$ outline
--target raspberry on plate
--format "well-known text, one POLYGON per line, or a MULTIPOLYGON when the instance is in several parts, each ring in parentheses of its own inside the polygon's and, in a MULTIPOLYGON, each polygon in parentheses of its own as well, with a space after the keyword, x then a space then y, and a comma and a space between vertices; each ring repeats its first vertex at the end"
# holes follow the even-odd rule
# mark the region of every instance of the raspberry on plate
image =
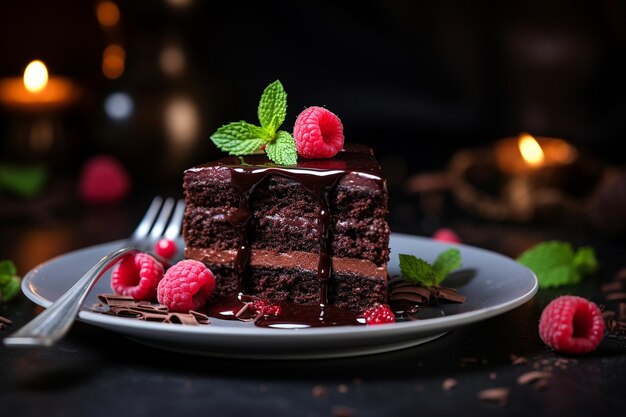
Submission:
POLYGON ((363 314, 367 325, 371 325, 391 323, 395 323, 395 316, 388 306, 384 304, 379 304, 369 308, 363 314))
POLYGON ((586 353, 595 350, 603 339, 605 325, 600 310, 596 304, 584 298, 578 296, 564 295, 553 300, 544 308, 539 321, 539 333, 542 340, 549 346, 559 352, 574 354, 586 353))
POLYGON ((457 233, 452 230, 448 228, 440 228, 433 233, 432 238, 438 241, 452 243, 461 243, 461 240, 457 233))
POLYGON ((164 273, 164 269, 161 263, 147 253, 136 253, 125 257, 115 267, 112 273, 111 280, 111 287, 116 294, 131 296, 136 300, 153 301, 156 297, 157 286, 164 273))
POLYGON ((170 239, 162 238, 155 244, 154 248, 154 252, 159 256, 168 260, 174 257, 177 252, 177 247, 175 242, 170 239))
POLYGON ((322 107, 313 106, 307 108, 300 113, 295 122, 293 134, 297 150, 302 157, 309 158, 330 158, 334 156, 343 149, 344 143, 343 125, 338 117, 333 113, 322 107))
POLYGON ((187 259, 178 262, 169 268, 158 285, 157 292, 157 298, 160 303, 168 307, 170 311, 179 312, 187 312, 190 310, 195 310, 203 306, 212 295, 215 287, 215 280, 211 271, 201 262, 195 260, 187 259))
POLYGON ((78 191, 81 198, 86 202, 92 204, 105 204, 114 203, 123 200, 128 194, 131 188, 131 179, 125 168, 118 160, 111 156, 105 155, 100 155, 89 158, 84 165, 81 171, 78 187, 78 191))

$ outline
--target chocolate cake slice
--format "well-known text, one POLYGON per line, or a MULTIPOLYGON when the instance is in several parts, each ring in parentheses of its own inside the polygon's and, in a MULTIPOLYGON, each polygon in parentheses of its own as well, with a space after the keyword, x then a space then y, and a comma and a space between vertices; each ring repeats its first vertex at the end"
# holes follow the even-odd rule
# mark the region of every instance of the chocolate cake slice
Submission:
POLYGON ((374 303, 387 303, 387 263, 389 256, 389 229, 387 221, 387 186, 371 148, 363 145, 346 145, 345 149, 331 159, 301 159, 297 165, 285 166, 271 163, 264 153, 238 157, 230 157, 186 170, 184 174, 186 209, 183 225, 186 257, 204 262, 213 272, 216 278, 215 298, 240 293, 257 296, 275 301, 287 301, 299 304, 322 304, 355 311, 363 311, 374 303))

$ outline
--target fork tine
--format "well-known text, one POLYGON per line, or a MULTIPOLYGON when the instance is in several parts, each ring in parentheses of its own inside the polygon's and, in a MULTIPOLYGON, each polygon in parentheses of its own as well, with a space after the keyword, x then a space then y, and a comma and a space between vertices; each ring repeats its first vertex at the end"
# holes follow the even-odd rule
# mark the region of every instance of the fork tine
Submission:
POLYGON ((179 236, 182 225, 182 219, 184 214, 185 208, 185 203, 184 199, 179 199, 176 205, 175 211, 165 232, 164 237, 168 239, 173 240, 179 236))
POLYGON ((154 221, 159 211, 162 204, 163 200, 160 196, 155 196, 151 204, 145 214, 143 218, 131 236, 131 242, 137 242, 143 239, 147 236, 154 221))
POLYGON ((161 237, 166 226, 173 209, 174 205, 174 198, 170 198, 172 197, 166 199, 161 209, 161 211, 157 219, 150 232, 150 241, 155 242, 161 237))

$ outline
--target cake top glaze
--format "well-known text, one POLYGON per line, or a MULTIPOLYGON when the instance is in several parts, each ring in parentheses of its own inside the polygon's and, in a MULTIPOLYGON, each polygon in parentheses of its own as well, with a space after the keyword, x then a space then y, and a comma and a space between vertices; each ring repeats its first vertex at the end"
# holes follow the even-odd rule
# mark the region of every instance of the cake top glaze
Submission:
POLYGON ((234 170, 253 170, 257 171, 270 170, 274 173, 281 173, 294 175, 300 173, 312 175, 324 175, 328 173, 352 173, 364 176, 372 180, 384 181, 380 165, 375 158, 371 147, 361 144, 346 144, 344 149, 332 158, 308 159, 300 158, 297 164, 291 165, 278 165, 269 160, 266 154, 255 154, 240 156, 230 156, 190 168, 186 171, 199 171, 208 169, 225 167, 234 170))

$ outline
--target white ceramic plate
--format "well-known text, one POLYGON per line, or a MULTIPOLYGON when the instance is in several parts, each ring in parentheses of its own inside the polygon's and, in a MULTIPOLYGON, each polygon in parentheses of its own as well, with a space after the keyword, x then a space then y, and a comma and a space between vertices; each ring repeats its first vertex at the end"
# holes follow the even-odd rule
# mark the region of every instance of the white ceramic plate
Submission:
MULTIPOLYGON (((190 326, 149 322, 91 312, 88 308, 98 302, 97 294, 111 293, 109 274, 104 275, 92 290, 79 314, 79 320, 123 335, 140 343, 164 349, 206 355, 253 358, 294 359, 344 357, 386 352, 415 346, 432 340, 455 328, 486 319, 514 309, 532 298, 537 290, 537 279, 530 270, 511 259, 499 254, 466 245, 457 245, 461 252, 463 267, 446 279, 445 285, 457 288, 468 299, 462 304, 444 304, 422 308, 419 314, 420 320, 373 326, 349 326, 296 329, 282 329, 260 328, 248 323, 212 319, 211 326, 190 326)), ((30 271, 23 279, 22 290, 29 299, 46 308, 73 285, 78 278, 103 256, 118 247, 121 242, 110 242, 65 254, 42 264, 30 271)), ((392 234, 390 246, 392 253, 388 268, 391 277, 399 275, 398 253, 412 254, 431 262, 450 245, 429 239, 408 235, 392 234)))

